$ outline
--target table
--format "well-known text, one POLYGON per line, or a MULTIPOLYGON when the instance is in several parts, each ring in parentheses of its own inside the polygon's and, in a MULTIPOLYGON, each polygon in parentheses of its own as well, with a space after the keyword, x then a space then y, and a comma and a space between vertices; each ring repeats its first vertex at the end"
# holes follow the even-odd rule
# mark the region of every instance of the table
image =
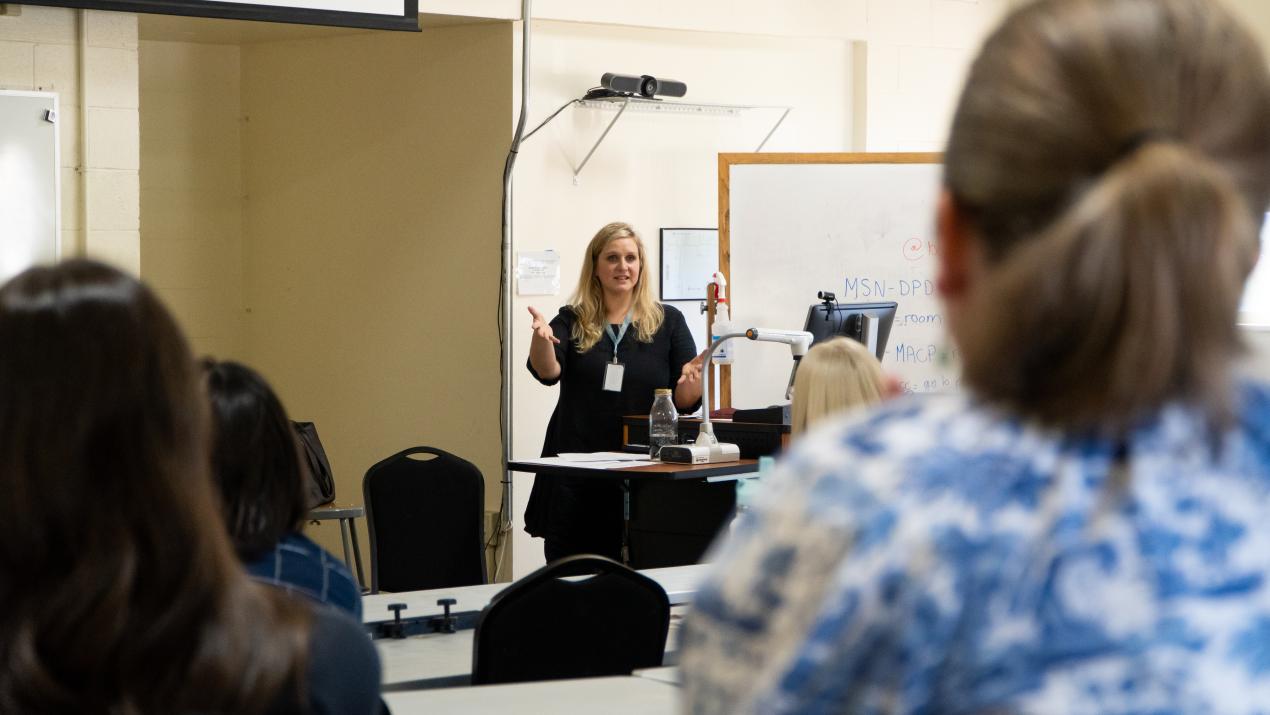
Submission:
POLYGON ((635 670, 632 674, 635 677, 640 677, 662 682, 678 686, 681 682, 678 665, 672 665, 656 668, 652 668, 635 670))
POLYGON ((644 569, 698 563, 719 531, 733 517, 735 508, 735 478, 758 471, 757 459, 744 459, 733 462, 713 464, 660 464, 606 469, 586 466, 585 462, 562 464, 540 464, 530 460, 508 462, 508 470, 513 471, 584 479, 620 481, 624 490, 622 561, 633 568, 644 569))
POLYGON ((512 461, 508 463, 508 470, 513 471, 595 479, 607 479, 629 481, 675 481, 730 477, 734 479, 739 475, 757 472, 757 459, 743 459, 738 461, 712 464, 682 464, 662 463, 640 466, 605 468, 590 467, 586 461, 566 464, 540 464, 533 461, 512 461))
POLYGON ((394 715, 434 715, 438 713, 505 715, 509 713, 555 713, 560 715, 605 713, 609 715, 651 715, 677 713, 679 689, 670 684, 646 678, 618 676, 609 677, 428 690, 384 693, 384 698, 394 715))
MULTIPOLYGON (((363 623, 369 625, 392 622, 395 614, 387 608, 389 604, 404 603, 407 607, 401 614, 403 619, 439 617, 445 612, 437 603, 438 599, 451 598, 457 600, 451 610, 459 629, 474 627, 476 615, 500 592, 511 584, 505 583, 494 583, 443 589, 436 589, 397 593, 382 593, 363 596, 363 623)), ((690 602, 708 567, 704 565, 683 566, 641 570, 642 574, 656 581, 666 592, 672 607, 686 604, 690 602)))
POLYGON ((346 506, 342 507, 334 505, 313 509, 308 512, 307 519, 313 522, 319 522, 323 520, 339 519, 345 565, 352 570, 355 564, 354 574, 358 587, 364 588, 364 581, 360 551, 354 520, 365 516, 364 506, 346 506), (350 560, 350 539, 352 546, 352 560, 350 560))
MULTIPOLYGON (((450 633, 432 633, 401 639, 377 639, 375 644, 381 663, 383 693, 470 686, 473 655, 474 631, 469 629, 450 633)), ((663 661, 667 667, 635 671, 642 676, 672 682, 678 670, 672 664, 677 663, 679 631, 687 606, 673 607, 663 661)))
POLYGON ((474 630, 468 629, 450 633, 432 633, 401 639, 379 639, 374 642, 381 664, 381 680, 384 692, 453 687, 470 685, 473 654, 474 630))
MULTIPOLYGON (((411 608, 403 612, 403 618, 440 616, 444 610, 435 604, 438 598, 455 598, 457 603, 452 609, 459 627, 456 633, 425 633, 401 639, 380 638, 374 641, 381 659, 385 691, 451 687, 469 684, 472 664, 473 627, 480 612, 498 592, 510 585, 501 583, 393 594, 376 594, 363 597, 363 622, 369 626, 393 620, 393 614, 387 610, 387 603, 407 603, 411 608)), ((667 638, 664 664, 676 663, 679 626, 698 585, 708 570, 707 564, 686 566, 646 570, 641 572, 659 583, 666 591, 671 604, 671 620, 667 638)))
MULTIPOLYGON (((760 456, 771 456, 788 448, 791 440, 791 426, 787 424, 775 424, 737 421, 733 419, 711 418, 712 428, 718 441, 737 444, 743 458, 756 458, 760 456)), ((648 414, 623 416, 623 447, 632 450, 640 446, 647 452, 649 420, 648 414)), ((678 424, 678 444, 694 443, 700 430, 701 418, 680 417, 678 424)))

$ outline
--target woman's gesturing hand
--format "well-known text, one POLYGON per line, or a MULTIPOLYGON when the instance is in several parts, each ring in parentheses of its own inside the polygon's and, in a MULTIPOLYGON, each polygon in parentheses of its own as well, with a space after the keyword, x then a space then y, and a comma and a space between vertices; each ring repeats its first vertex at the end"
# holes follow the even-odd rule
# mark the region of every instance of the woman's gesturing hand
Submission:
POLYGON ((677 385, 684 385, 695 386, 701 381, 705 354, 707 353, 703 352, 690 361, 684 364, 677 385))
POLYGON ((548 321, 533 307, 529 305, 528 309, 533 319, 532 327, 535 339, 540 339, 545 340, 553 344, 559 344, 560 340, 555 337, 552 329, 548 321))

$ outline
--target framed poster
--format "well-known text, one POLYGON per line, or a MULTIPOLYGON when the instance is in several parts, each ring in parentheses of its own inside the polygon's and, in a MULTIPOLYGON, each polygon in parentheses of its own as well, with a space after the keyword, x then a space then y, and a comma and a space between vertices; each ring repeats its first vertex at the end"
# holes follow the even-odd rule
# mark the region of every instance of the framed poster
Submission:
POLYGON ((660 297, 662 301, 707 300, 706 286, 718 270, 718 230, 714 228, 661 228, 660 233, 660 256, 661 268, 660 297))

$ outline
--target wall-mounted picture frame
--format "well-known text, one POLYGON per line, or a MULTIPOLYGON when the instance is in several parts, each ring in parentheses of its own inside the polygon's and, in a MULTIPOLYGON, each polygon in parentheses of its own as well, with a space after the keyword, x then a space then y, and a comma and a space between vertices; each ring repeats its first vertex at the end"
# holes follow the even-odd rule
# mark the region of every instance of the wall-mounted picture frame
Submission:
POLYGON ((660 228, 660 255, 661 268, 660 295, 661 301, 706 300, 706 286, 718 268, 718 230, 714 228, 660 228))

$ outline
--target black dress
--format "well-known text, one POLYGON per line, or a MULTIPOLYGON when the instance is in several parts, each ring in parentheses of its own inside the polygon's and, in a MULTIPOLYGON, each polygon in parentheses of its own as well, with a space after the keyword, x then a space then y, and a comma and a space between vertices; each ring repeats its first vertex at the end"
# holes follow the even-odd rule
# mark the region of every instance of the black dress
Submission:
MULTIPOLYGON (((681 312, 663 304, 664 320, 650 343, 638 342, 634 324, 628 329, 618 348, 618 359, 625 367, 621 392, 602 390, 605 366, 613 360, 613 343, 606 333, 586 353, 579 353, 571 336, 575 317, 570 307, 563 307, 549 325, 561 343, 553 347, 562 372, 558 378, 547 381, 538 375, 530 363, 527 369, 545 386, 561 382, 559 399, 547 429, 541 456, 555 456, 563 452, 616 451, 622 449, 622 416, 649 414, 656 388, 675 388, 685 364, 696 356, 696 347, 681 312)), ((620 484, 542 475, 537 475, 525 513, 526 532, 547 538, 546 551, 548 561, 573 553, 596 553, 619 560, 622 528, 622 501, 620 484)))

